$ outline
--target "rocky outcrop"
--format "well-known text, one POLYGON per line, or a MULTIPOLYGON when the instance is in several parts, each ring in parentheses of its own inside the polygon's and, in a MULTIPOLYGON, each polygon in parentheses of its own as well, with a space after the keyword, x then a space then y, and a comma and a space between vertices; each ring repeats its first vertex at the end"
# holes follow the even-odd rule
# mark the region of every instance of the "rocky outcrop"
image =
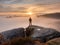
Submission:
POLYGON ((0 39, 4 39, 2 40, 0 40, 1 41, 5 40, 4 41, 6 42, 7 40, 7 42, 13 39, 15 40, 15 38, 20 39, 21 38, 25 40, 24 38, 27 38, 28 39, 29 38, 33 41, 43 42, 44 43, 52 39, 60 37, 60 32, 56 31, 55 29, 47 28, 42 27, 34 25, 30 25, 32 26, 28 26, 26 29, 26 31, 24 31, 25 29, 24 28, 20 28, 14 29, 8 31, 2 32, 0 36, 4 37, 2 38, 0 38, 0 39), (27 37, 25 37, 25 36, 26 36, 27 37))
POLYGON ((14 29, 7 31, 1 33, 3 36, 5 40, 9 40, 14 38, 17 37, 24 37, 25 36, 24 33, 24 28, 16 28, 18 29, 14 29))
POLYGON ((60 32, 59 32, 54 29, 49 28, 45 28, 37 26, 31 25, 33 26, 28 27, 27 30, 29 31, 26 31, 30 33, 26 33, 30 35, 29 36, 34 40, 38 40, 42 42, 45 42, 55 38, 60 37, 60 32), (32 27, 33 27, 33 28, 32 29, 32 27))

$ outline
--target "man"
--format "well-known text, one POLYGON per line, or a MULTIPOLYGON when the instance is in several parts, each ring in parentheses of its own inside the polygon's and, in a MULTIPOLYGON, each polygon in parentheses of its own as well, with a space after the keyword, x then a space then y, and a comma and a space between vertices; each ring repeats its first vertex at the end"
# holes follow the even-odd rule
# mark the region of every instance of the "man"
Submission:
POLYGON ((29 26, 33 25, 32 24, 32 20, 30 16, 29 21, 29 26))

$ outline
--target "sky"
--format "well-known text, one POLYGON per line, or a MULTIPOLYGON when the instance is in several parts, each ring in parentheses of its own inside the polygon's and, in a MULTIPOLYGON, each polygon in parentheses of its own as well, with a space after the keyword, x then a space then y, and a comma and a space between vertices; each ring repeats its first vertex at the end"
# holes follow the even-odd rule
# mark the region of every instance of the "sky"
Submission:
POLYGON ((0 0, 0 13, 13 12, 17 12, 21 13, 32 12, 36 14, 42 14, 49 13, 60 12, 60 0, 0 0))
MULTIPOLYGON (((9 14, 7 15, 11 14, 9 15, 14 14, 18 14, 16 15, 25 14, 31 14, 32 13, 37 15, 37 14, 41 15, 49 13, 53 13, 60 12, 60 0, 0 0, 0 15, 5 15, 9 14)), ((28 23, 28 19, 25 17, 13 18, 9 19, 11 18, 6 18, 0 17, 0 28, 1 26, 0 30, 3 30, 1 31, 6 30, 7 30, 7 27, 9 29, 18 27, 23 26, 21 27, 25 26, 24 27, 28 25, 27 21, 28 23), (22 23, 23 21, 23 25, 22 23)), ((60 30, 58 29, 60 29, 60 25, 58 24, 60 21, 60 20, 55 19, 57 20, 54 19, 50 19, 46 18, 46 19, 41 17, 39 18, 38 19, 33 16, 32 15, 33 19, 33 23, 35 26, 35 24, 40 26, 49 27, 56 29, 60 30)))

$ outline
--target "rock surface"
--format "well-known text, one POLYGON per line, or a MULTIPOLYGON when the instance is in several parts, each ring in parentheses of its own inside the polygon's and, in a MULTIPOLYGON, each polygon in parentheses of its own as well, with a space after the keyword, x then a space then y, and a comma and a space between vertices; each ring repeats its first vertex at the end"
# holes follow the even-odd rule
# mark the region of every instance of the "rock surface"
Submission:
MULTIPOLYGON (((41 40, 42 42, 45 42, 49 40, 54 39, 54 38, 60 37, 60 32, 56 31, 55 29, 51 29, 51 28, 43 28, 43 27, 35 26, 35 25, 30 26, 27 28, 27 32, 31 32, 29 34, 30 37, 32 37, 33 40, 41 40), (31 29, 31 30, 30 29, 31 29), (30 30, 30 31, 29 30, 30 30), (31 33, 31 34, 30 34, 31 33)), ((28 34, 28 33, 27 34, 28 34)))
MULTIPOLYGON (((22 40, 24 39, 25 41, 26 39, 24 39, 25 37, 26 36, 27 39, 30 38, 32 41, 37 41, 36 44, 40 44, 43 45, 44 43, 48 42, 49 40, 60 37, 60 32, 56 31, 55 29, 51 29, 51 28, 44 28, 44 27, 36 26, 36 25, 31 25, 31 26, 29 26, 26 28, 26 31, 24 31, 25 29, 23 28, 12 29, 14 29, 0 33, 0 43, 1 41, 10 41, 10 40, 14 39, 13 42, 14 42, 15 38, 19 39, 22 38, 22 40), (25 34, 26 34, 26 35, 25 34)), ((21 40, 20 40, 21 41, 21 40)), ((27 43, 27 42, 26 42, 27 43)), ((35 44, 35 43, 34 43, 35 44)))
POLYGON ((14 38, 17 37, 24 37, 25 36, 24 32, 24 28, 16 28, 18 29, 14 29, 7 31, 1 33, 3 36, 5 40, 9 40, 14 38))

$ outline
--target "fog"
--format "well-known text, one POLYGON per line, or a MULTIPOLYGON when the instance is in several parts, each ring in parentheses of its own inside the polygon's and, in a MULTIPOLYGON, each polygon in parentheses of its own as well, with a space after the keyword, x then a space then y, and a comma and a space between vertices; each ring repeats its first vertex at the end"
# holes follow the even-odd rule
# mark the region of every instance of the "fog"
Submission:
MULTIPOLYGON (((28 27, 29 23, 29 17, 17 17, 9 18, 1 17, 0 15, 0 32, 1 32, 9 30, 16 28, 23 27, 24 28, 28 27)), ((33 22, 32 20, 33 25, 42 26, 43 27, 57 29, 55 30, 60 31, 60 19, 55 19, 43 17, 38 17, 40 18, 36 17, 32 17, 33 22)))

